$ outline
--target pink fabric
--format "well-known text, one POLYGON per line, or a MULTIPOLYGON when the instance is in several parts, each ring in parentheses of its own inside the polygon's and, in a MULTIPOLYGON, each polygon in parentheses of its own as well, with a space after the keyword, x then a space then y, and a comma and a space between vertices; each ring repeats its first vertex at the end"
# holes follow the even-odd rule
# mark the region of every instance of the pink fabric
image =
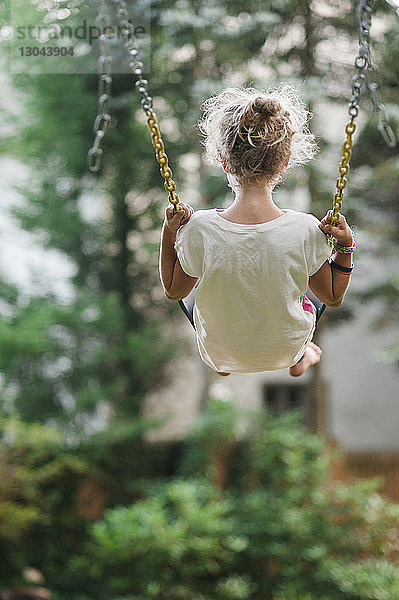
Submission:
POLYGON ((305 311, 310 312, 314 314, 315 312, 315 308, 311 301, 308 299, 306 295, 305 295, 302 301, 302 306, 304 310, 305 311))

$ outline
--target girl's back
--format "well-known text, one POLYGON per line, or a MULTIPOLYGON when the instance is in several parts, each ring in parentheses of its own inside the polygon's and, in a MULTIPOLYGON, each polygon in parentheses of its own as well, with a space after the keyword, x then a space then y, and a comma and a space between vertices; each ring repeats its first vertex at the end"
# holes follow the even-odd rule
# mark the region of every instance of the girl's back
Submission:
POLYGON ((176 245, 179 260, 185 272, 198 279, 194 317, 200 355, 207 364, 218 371, 239 372, 251 372, 282 369, 291 366, 301 357, 314 331, 314 316, 302 309, 302 296, 306 293, 309 277, 318 270, 328 257, 330 249, 315 217, 289 210, 285 211, 279 217, 263 223, 251 224, 235 223, 225 219, 220 210, 197 211, 185 226, 180 229, 176 245))

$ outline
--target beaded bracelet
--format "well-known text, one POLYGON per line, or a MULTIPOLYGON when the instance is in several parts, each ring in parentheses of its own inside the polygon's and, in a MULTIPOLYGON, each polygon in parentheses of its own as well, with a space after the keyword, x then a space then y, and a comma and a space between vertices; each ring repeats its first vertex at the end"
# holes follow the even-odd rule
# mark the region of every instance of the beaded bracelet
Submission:
POLYGON ((333 239, 332 244, 333 247, 336 252, 341 253, 348 254, 353 253, 356 249, 356 242, 354 238, 351 246, 344 246, 340 244, 337 240, 333 239))
POLYGON ((347 267, 340 265, 333 260, 332 259, 329 261, 330 267, 344 275, 350 276, 353 272, 354 266, 350 267, 347 267))

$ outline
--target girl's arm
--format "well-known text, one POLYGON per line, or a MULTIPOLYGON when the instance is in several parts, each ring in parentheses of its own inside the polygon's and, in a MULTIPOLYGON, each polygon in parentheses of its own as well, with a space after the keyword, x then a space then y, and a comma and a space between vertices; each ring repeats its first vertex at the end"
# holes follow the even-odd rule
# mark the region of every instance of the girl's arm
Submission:
POLYGON ((165 295, 169 299, 178 301, 187 296, 194 286, 198 279, 187 275, 182 269, 174 247, 179 227, 187 223, 193 212, 192 208, 181 203, 179 212, 173 216, 173 208, 166 208, 166 216, 162 227, 160 257, 160 269, 161 279, 165 295))
MULTIPOLYGON (((341 306, 351 278, 350 274, 340 272, 339 266, 343 267, 343 271, 353 268, 352 259, 352 254, 336 252, 332 258, 337 268, 333 268, 327 260, 318 271, 309 278, 309 287, 318 298, 326 305, 332 307, 341 306)), ((346 222, 345 218, 341 214, 334 227, 331 224, 331 210, 320 223, 320 228, 324 233, 333 235, 342 246, 350 247, 353 243, 353 234, 346 222)))

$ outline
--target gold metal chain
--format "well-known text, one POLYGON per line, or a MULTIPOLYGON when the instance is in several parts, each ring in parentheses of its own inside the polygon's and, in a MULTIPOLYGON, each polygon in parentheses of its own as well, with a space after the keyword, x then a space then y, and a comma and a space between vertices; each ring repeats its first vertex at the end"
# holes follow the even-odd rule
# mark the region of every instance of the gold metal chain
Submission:
POLYGON ((146 108, 145 112, 147 119, 147 124, 150 130, 151 134, 152 143, 156 152, 156 159, 160 166, 160 170, 161 174, 164 179, 164 185, 169 194, 169 201, 173 206, 173 212, 177 213, 179 210, 178 206, 179 202, 179 198, 176 192, 176 185, 173 179, 173 175, 172 170, 169 165, 167 154, 166 154, 156 114, 152 108, 146 108))
POLYGON ((129 61, 129 68, 132 73, 137 79, 135 86, 137 90, 142 96, 141 104, 147 119, 147 124, 151 133, 152 143, 156 152, 156 159, 159 164, 161 174, 164 179, 164 185, 169 194, 169 200, 173 207, 173 214, 179 213, 179 198, 176 192, 176 185, 173 179, 173 174, 169 164, 157 117, 153 107, 153 102, 148 90, 148 82, 143 75, 143 63, 137 60, 139 54, 139 50, 134 40, 132 23, 129 17, 127 5, 125 0, 113 0, 113 4, 118 22, 118 28, 123 40, 123 46, 127 53, 129 61))
POLYGON ((344 196, 344 192, 347 182, 346 175, 348 174, 350 167, 349 163, 352 153, 353 137, 356 127, 355 123, 352 121, 345 126, 346 139, 342 147, 342 155, 338 170, 339 172, 339 176, 336 182, 336 192, 334 197, 332 213, 331 217, 332 225, 335 225, 339 217, 340 209, 341 211, 344 196))

